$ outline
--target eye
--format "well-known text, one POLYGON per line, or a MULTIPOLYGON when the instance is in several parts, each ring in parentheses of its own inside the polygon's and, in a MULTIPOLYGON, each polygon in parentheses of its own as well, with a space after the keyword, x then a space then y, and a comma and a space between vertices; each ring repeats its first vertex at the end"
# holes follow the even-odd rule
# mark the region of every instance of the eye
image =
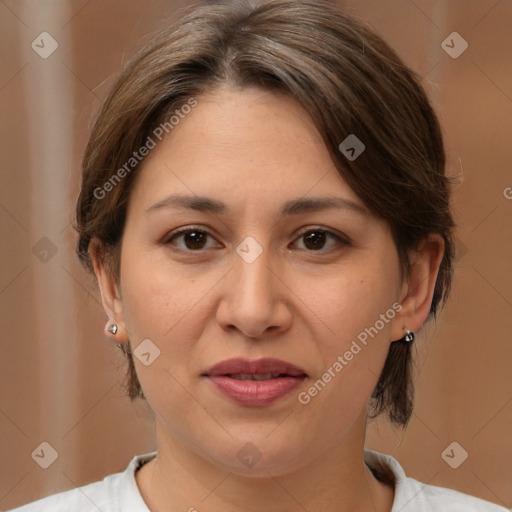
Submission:
MULTIPOLYGON (((211 234, 203 229, 194 226, 190 226, 176 231, 168 236, 163 242, 164 245, 172 244, 180 250, 190 252, 198 252, 204 249, 213 248, 214 246, 207 247, 208 238, 213 238, 211 234), (182 243, 178 244, 174 242, 181 239, 182 243)), ((345 246, 350 244, 347 239, 332 232, 321 228, 310 228, 299 236, 298 240, 304 240, 304 250, 310 251, 328 251, 334 248, 338 245, 345 246), (331 247, 325 248, 326 242, 330 239, 332 240, 331 247)))
POLYGON ((323 249, 328 239, 334 240, 334 244, 327 248, 327 250, 332 249, 337 245, 341 245, 345 246, 350 244, 348 240, 329 231, 319 228, 309 229, 301 234, 298 240, 304 240, 304 245, 308 251, 318 251, 323 249))
POLYGON ((176 246, 180 249, 185 251, 194 252, 209 248, 206 244, 208 237, 213 238, 207 231, 191 226, 176 231, 164 240, 164 245, 171 244, 176 246), (179 246, 172 242, 177 239, 182 239, 184 245, 179 246))

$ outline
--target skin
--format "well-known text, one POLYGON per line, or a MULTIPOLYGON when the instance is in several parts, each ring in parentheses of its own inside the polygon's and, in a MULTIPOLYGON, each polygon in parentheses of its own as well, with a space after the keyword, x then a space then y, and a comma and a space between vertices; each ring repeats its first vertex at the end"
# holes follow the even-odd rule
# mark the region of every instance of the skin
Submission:
POLYGON ((337 172, 316 128, 302 107, 290 97, 254 89, 230 89, 225 86, 198 99, 198 104, 145 159, 131 195, 121 251, 120 283, 116 283, 104 266, 94 243, 90 251, 109 322, 118 324, 118 334, 105 333, 117 342, 131 341, 133 350, 147 337, 160 349, 160 356, 148 367, 135 358, 136 369, 147 400, 154 413, 158 455, 135 475, 142 495, 151 511, 268 511, 391 511, 395 489, 376 480, 363 462, 367 404, 385 361, 390 342, 403 337, 405 330, 418 331, 427 318, 444 245, 439 237, 431 236, 411 258, 412 270, 407 279, 401 279, 396 251, 388 224, 370 214, 337 172), (290 395, 265 407, 245 407, 227 399, 201 374, 213 364, 232 357, 275 357, 302 367, 309 377, 290 395), (297 394, 308 389, 350 346, 359 333, 376 322, 397 301, 403 308, 306 406, 298 402, 297 394), (230 213, 215 214, 182 208, 147 209, 170 194, 204 195, 227 203, 230 213), (281 205, 292 198, 338 196, 361 207, 315 211, 283 218, 279 212, 281 205), (263 251, 256 260, 248 264, 234 250, 248 235, 256 239, 263 251), (250 441, 262 455, 253 467, 243 466, 236 453, 250 441), (318 227, 349 239, 345 244, 328 235, 323 241, 312 243, 303 234, 318 227), (169 241, 177 228, 195 226, 211 234, 202 241, 182 235, 169 241))

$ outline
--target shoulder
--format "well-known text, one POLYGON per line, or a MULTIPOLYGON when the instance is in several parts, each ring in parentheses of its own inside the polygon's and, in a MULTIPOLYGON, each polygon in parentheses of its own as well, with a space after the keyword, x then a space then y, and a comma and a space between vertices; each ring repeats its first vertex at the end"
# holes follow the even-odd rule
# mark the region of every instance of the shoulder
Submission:
POLYGON ((53 512, 74 510, 82 512, 96 512, 99 510, 106 512, 112 510, 109 506, 112 500, 111 497, 116 495, 115 489, 119 484, 119 480, 123 473, 111 474, 101 481, 96 482, 74 489, 55 494, 12 510, 11 512, 53 512))
POLYGON ((403 469, 396 459, 391 456, 368 450, 365 450, 365 462, 374 469, 388 481, 394 482, 395 496, 391 512, 510 512, 506 508, 461 492, 437 486, 428 485, 406 476, 403 469))
POLYGON ((139 492, 135 478, 135 473, 138 468, 155 456, 156 452, 143 455, 135 456, 124 471, 106 476, 103 480, 92 483, 47 497, 12 510, 9 512, 67 512, 71 511, 78 512, 117 512, 121 510, 126 511, 149 512, 139 492))
POLYGON ((424 484, 411 478, 406 478, 403 484, 403 491, 410 501, 401 509, 404 512, 420 511, 453 512, 508 512, 508 509, 498 505, 455 490, 441 487, 424 484))

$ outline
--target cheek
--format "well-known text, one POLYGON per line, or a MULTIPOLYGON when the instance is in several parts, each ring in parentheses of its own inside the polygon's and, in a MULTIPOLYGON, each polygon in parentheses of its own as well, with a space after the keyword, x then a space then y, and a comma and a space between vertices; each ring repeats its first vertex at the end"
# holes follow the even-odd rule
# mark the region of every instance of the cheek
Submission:
POLYGON ((142 340, 151 339, 162 352, 158 362, 180 375, 185 375, 187 366, 193 359, 191 355, 208 322, 215 315, 214 306, 211 300, 212 292, 225 273, 225 269, 213 269, 207 272, 199 272, 191 266, 177 265, 161 254, 155 258, 154 254, 136 248, 128 240, 125 246, 126 251, 123 255, 122 273, 123 309, 126 326, 133 350, 142 340))
POLYGON ((194 297, 198 292, 194 287, 194 283, 186 280, 169 267, 158 262, 151 261, 143 251, 131 248, 129 241, 124 248, 121 277, 123 297, 123 311, 127 330, 132 344, 136 345, 142 340, 148 338, 154 341, 161 349, 164 338, 173 338, 173 333, 179 329, 180 321, 193 309, 194 297))
POLYGON ((364 404, 373 390, 383 367, 389 348, 392 324, 398 307, 396 290, 399 277, 398 268, 394 260, 386 261, 382 259, 369 264, 352 266, 349 272, 340 272, 326 281, 321 293, 309 294, 308 306, 314 311, 319 313, 320 326, 314 339, 321 354, 322 366, 315 377, 311 391, 314 396, 315 407, 321 408, 329 403, 336 403, 339 407, 340 415, 350 417, 364 404))
POLYGON ((392 307, 397 297, 396 291, 399 276, 393 265, 388 265, 383 261, 376 261, 371 264, 364 265, 354 265, 333 273, 321 282, 314 279, 303 283, 296 294, 306 298, 305 302, 318 318, 317 323, 323 326, 322 331, 326 333, 325 340, 331 339, 333 348, 337 350, 348 344, 360 334, 377 324, 377 330, 384 335, 388 334, 391 327, 391 320, 396 315, 392 307), (384 314, 384 321, 380 318, 384 314), (311 292, 316 289, 315 293, 311 292))
POLYGON ((132 251, 123 261, 122 275, 123 291, 123 309, 126 326, 134 355, 134 362, 137 375, 148 402, 154 411, 158 413, 165 403, 165 414, 184 416, 190 397, 184 390, 189 386, 190 375, 188 369, 191 360, 195 342, 201 335, 202 324, 193 320, 205 290, 195 282, 173 272, 169 265, 149 263, 143 254, 132 251), (137 348, 140 343, 148 339, 157 347, 157 357, 147 366, 137 358, 137 348), (171 401, 163 397, 172 397, 171 401))

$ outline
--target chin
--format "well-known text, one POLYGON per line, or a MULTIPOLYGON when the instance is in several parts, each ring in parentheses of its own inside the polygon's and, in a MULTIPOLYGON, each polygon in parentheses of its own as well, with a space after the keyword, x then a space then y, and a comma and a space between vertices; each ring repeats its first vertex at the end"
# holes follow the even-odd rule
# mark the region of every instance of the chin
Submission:
POLYGON ((244 436, 231 438, 220 446, 212 453, 210 444, 208 456, 213 463, 224 470, 240 476, 258 478, 268 478, 272 476, 280 476, 294 472, 306 463, 307 456, 303 452, 303 446, 295 443, 285 444, 286 436, 277 437, 273 440, 265 439, 266 435, 255 436, 251 439, 246 432, 244 436))

